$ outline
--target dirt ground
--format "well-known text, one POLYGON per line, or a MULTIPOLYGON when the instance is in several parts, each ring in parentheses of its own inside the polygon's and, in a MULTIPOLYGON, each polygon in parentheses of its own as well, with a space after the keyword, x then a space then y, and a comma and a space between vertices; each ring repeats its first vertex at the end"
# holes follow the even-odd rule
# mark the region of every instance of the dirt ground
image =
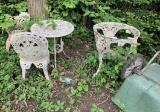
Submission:
MULTIPOLYGON (((94 91, 97 87, 93 85, 90 85, 89 87, 89 91, 85 93, 82 97, 83 98, 75 99, 79 101, 78 102, 72 105, 69 104, 69 100, 67 96, 66 90, 61 88, 61 87, 63 84, 65 89, 68 86, 72 86, 73 85, 68 85, 59 81, 57 81, 57 90, 56 88, 52 96, 56 96, 55 98, 65 102, 66 105, 67 103, 69 107, 81 110, 81 112, 89 112, 92 104, 94 103, 95 104, 100 108, 101 108, 106 112, 122 112, 111 100, 111 98, 113 95, 109 93, 110 92, 103 87, 99 88, 98 87, 98 91, 96 94, 94 91)), ((80 39, 76 39, 76 41, 77 45, 73 48, 70 47, 66 45, 64 45, 64 50, 66 54, 66 57, 69 58, 78 57, 78 59, 74 62, 75 66, 80 65, 82 63, 83 59, 82 58, 86 55, 85 50, 89 48, 89 45, 83 43, 80 39)), ((65 72, 65 76, 69 77, 73 79, 75 78, 69 74, 73 69, 72 67, 67 69, 66 69, 60 65, 57 65, 58 71, 61 72, 65 72)))

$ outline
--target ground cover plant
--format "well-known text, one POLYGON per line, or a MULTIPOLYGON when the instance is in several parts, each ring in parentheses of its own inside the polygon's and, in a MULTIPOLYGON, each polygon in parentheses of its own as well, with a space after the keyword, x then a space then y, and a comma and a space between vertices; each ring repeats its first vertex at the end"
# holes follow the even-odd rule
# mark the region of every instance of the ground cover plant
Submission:
MULTIPOLYGON (((133 26, 139 29, 142 34, 138 40, 139 43, 138 48, 134 53, 138 52, 144 55, 148 60, 160 47, 159 33, 160 29, 160 18, 159 13, 160 11, 158 7, 160 3, 158 0, 144 0, 146 1, 138 0, 134 1, 126 0, 106 0, 108 1, 100 0, 94 0, 90 1, 82 0, 47 0, 47 4, 46 8, 49 13, 51 19, 62 19, 71 22, 75 27, 75 31, 64 39, 65 43, 65 49, 66 55, 61 53, 57 55, 57 69, 48 66, 48 70, 50 75, 51 81, 46 81, 41 70, 36 69, 33 65, 28 71, 25 80, 21 80, 21 70, 18 56, 12 48, 8 53, 5 49, 5 44, 8 34, 3 30, 16 23, 13 21, 8 21, 10 16, 18 15, 21 12, 27 11, 27 4, 25 0, 8 0, 4 1, 0 0, 0 30, 4 33, 0 35, 0 95, 0 111, 34 111, 46 111, 69 112, 116 112, 122 111, 111 102, 111 98, 123 81, 120 78, 120 71, 125 60, 125 56, 127 52, 128 48, 123 49, 112 46, 114 50, 123 55, 122 57, 114 57, 106 53, 100 73, 94 78, 92 77, 98 67, 98 53, 96 49, 93 31, 91 28, 93 24, 106 21, 107 22, 122 22, 133 26), (59 81, 59 76, 64 76, 72 78, 76 83, 71 84, 63 83, 59 81), (88 22, 92 23, 88 27, 88 22)), ((33 19, 28 23, 25 23, 22 27, 28 30, 31 25, 37 21, 33 19)), ((52 55, 51 57, 51 63, 55 62, 52 55)), ((122 110, 126 107, 123 105, 119 102, 122 106, 122 110)), ((53 42, 49 39, 49 43, 53 42)))

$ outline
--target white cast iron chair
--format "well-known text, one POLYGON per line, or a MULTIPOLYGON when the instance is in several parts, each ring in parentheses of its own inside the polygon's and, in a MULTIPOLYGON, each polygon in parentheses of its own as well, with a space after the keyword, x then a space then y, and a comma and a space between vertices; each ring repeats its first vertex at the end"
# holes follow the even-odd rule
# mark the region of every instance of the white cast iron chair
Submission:
POLYGON ((32 64, 33 64, 38 68, 43 68, 43 73, 44 71, 45 77, 48 81, 49 79, 47 68, 47 66, 49 62, 49 57, 48 42, 46 38, 29 32, 20 32, 22 33, 17 33, 13 34, 11 38, 10 39, 11 44, 15 51, 19 54, 20 58, 20 65, 22 69, 22 78, 25 78, 26 69, 29 69, 31 65, 32 64))
MULTIPOLYGON (((96 76, 98 74, 101 68, 102 62, 102 60, 104 53, 110 53, 114 55, 115 53, 116 52, 110 49, 110 45, 113 43, 117 43, 119 47, 120 46, 124 46, 126 43, 131 44, 131 48, 129 49, 131 49, 137 45, 137 40, 140 35, 140 34, 139 30, 132 26, 126 24, 115 22, 101 22, 103 23, 96 24, 93 28, 96 42, 96 46, 98 51, 99 57, 99 66, 95 74, 93 75, 96 76), (129 37, 126 39, 120 39, 116 37, 115 37, 117 32, 122 29, 127 31, 125 32, 131 34, 133 34, 133 37, 129 37), (102 31, 102 35, 100 32, 97 31, 100 30, 102 31)), ((130 50, 129 54, 133 51, 131 50, 130 50)))

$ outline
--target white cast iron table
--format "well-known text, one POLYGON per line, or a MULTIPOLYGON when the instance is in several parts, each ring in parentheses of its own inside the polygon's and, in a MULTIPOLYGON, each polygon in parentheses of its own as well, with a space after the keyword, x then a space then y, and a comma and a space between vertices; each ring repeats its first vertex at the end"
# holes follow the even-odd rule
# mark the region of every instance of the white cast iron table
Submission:
POLYGON ((43 20, 43 22, 42 20, 43 24, 42 26, 37 24, 33 24, 31 27, 31 32, 39 35, 42 35, 47 38, 54 38, 54 55, 55 67, 56 69, 56 53, 58 53, 62 51, 63 51, 63 47, 64 43, 62 40, 62 37, 67 35, 73 32, 74 30, 74 26, 70 23, 66 21, 60 20, 52 20, 54 21, 56 25, 55 29, 54 29, 50 26, 49 28, 48 26, 53 23, 48 23, 47 20, 43 20), (61 37, 60 45, 58 44, 56 44, 56 40, 55 39, 58 38, 61 37), (56 47, 57 46, 61 47, 60 48, 57 52, 56 47))

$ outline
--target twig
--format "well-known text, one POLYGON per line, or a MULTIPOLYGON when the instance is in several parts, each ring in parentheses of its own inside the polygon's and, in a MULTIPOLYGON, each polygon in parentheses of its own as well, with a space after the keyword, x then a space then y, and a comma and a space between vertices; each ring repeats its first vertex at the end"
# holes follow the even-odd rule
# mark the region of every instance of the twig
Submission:
POLYGON ((109 98, 109 97, 108 95, 107 99, 102 102, 97 104, 97 106, 98 106, 106 102, 109 98))

